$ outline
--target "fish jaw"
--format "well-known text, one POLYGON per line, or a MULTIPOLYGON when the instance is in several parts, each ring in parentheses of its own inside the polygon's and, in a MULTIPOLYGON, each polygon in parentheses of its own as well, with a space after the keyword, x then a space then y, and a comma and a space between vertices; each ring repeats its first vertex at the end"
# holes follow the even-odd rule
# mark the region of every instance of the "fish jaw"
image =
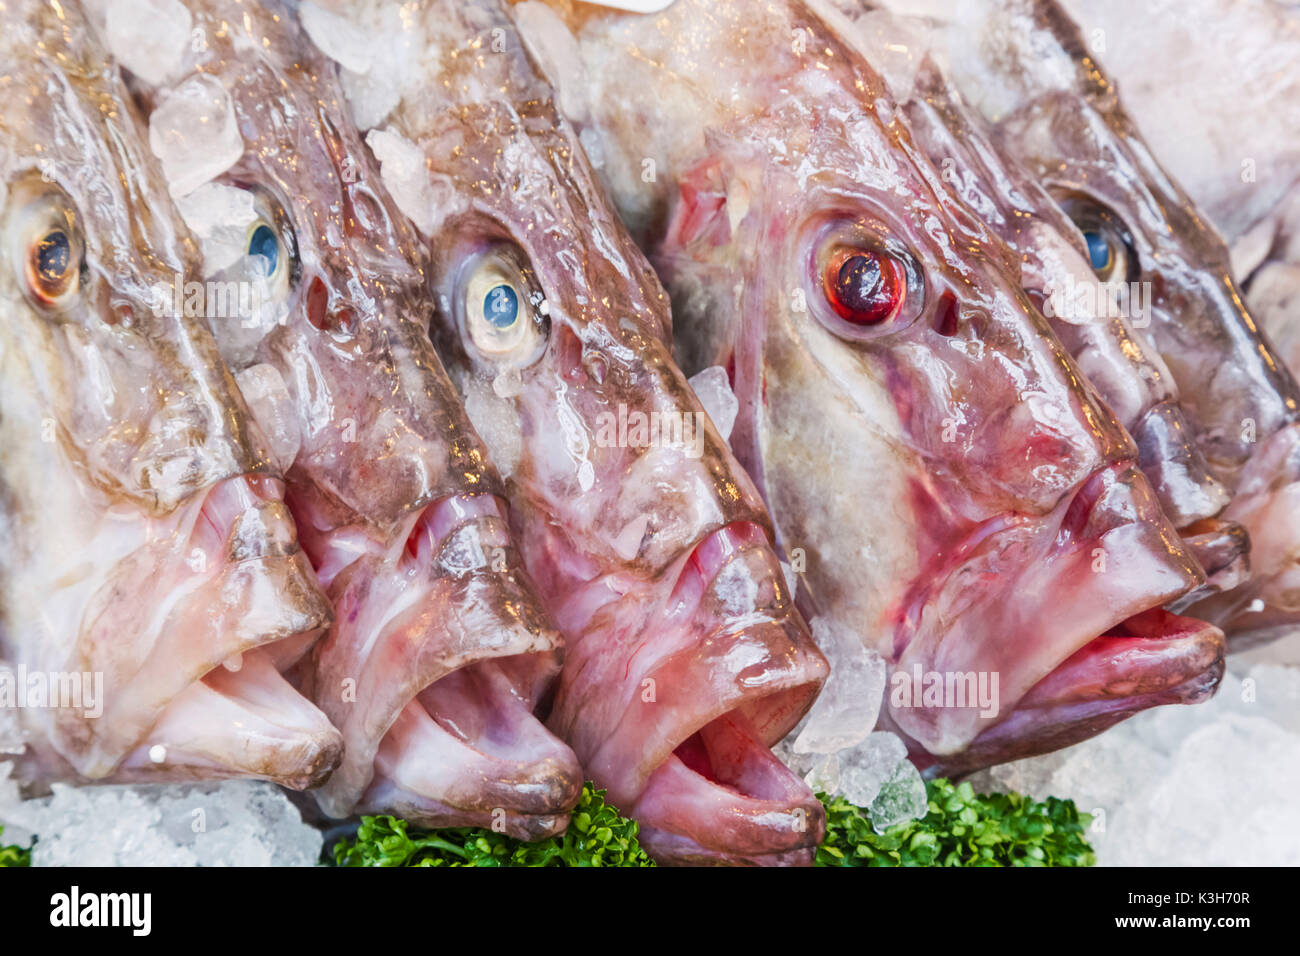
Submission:
POLYGON ((810 865, 825 830, 824 809, 806 784, 786 768, 759 739, 752 723, 735 710, 711 721, 685 741, 651 774, 632 811, 640 825, 639 841, 659 863, 671 865, 810 865))
POLYGON ((969 746, 983 731, 1008 718, 1031 689, 1079 649, 1127 619, 1156 608, 1201 583, 1200 570, 1178 546, 1175 532, 1159 511, 1149 487, 1132 465, 1115 465, 1096 474, 1052 513, 1040 520, 1011 519, 980 529, 948 551, 948 564, 923 573, 901 608, 901 621, 895 633, 889 709, 893 721, 932 754, 954 754, 969 746), (992 700, 927 701, 917 675, 977 675, 994 685, 992 700))
POLYGON ((385 546, 364 531, 316 531, 312 514, 300 511, 299 527, 337 612, 334 624, 316 649, 305 677, 308 693, 341 730, 347 747, 341 767, 316 796, 326 813, 339 818, 359 809, 400 811, 431 826, 491 825, 494 809, 507 813, 507 824, 522 836, 563 827, 564 815, 578 801, 582 772, 569 750, 544 729, 530 711, 560 663, 560 638, 538 603, 512 543, 502 504, 493 495, 456 495, 439 499, 413 514, 385 546))
POLYGON ((911 757, 926 777, 963 775, 989 766, 1057 750, 1085 740, 1142 710, 1159 705, 1198 703, 1214 695, 1225 669, 1223 632, 1203 622, 1157 609, 1141 613, 1085 645, 1032 688, 1005 720, 983 731, 958 754, 935 754, 909 740, 911 757))
POLYGON ((265 779, 294 790, 305 790, 322 784, 340 763, 343 739, 321 711, 300 695, 280 674, 271 655, 259 648, 242 655, 236 671, 224 665, 214 669, 171 701, 142 744, 130 753, 113 777, 119 782, 147 782, 232 777, 265 779))
POLYGON ((556 614, 582 637, 571 640, 549 724, 573 745, 592 779, 608 790, 611 802, 630 810, 642 827, 650 851, 664 863, 807 863, 822 834, 825 814, 809 788, 770 753, 770 746, 785 736, 811 704, 829 671, 790 599, 764 530, 750 522, 737 522, 710 533, 649 591, 624 578, 596 579, 556 614))
POLYGON ((574 753, 533 716, 533 701, 520 693, 507 671, 496 660, 482 660, 454 671, 429 686, 408 703, 384 737, 375 758, 375 777, 358 804, 358 812, 392 812, 425 827, 480 826, 533 842, 563 831, 581 792, 582 770, 574 753))
POLYGON ((32 668, 104 675, 103 710, 92 718, 74 707, 39 712, 44 738, 66 765, 52 776, 97 781, 200 779, 210 777, 258 776, 297 788, 319 782, 338 763, 339 735, 276 671, 289 668, 328 625, 331 611, 297 542, 276 481, 260 476, 230 478, 164 519, 113 515, 90 546, 100 556, 93 578, 81 571, 58 578, 68 583, 58 600, 59 618, 44 623, 58 632, 81 631, 64 658, 58 639, 20 646, 22 659, 32 668), (253 724, 268 728, 267 735, 249 735, 253 724))
POLYGON ((1225 628, 1233 651, 1272 640, 1293 631, 1300 622, 1300 425, 1289 425, 1265 439, 1241 473, 1236 494, 1224 515, 1247 529, 1252 544, 1251 559, 1253 574, 1236 589, 1212 596, 1192 606, 1190 611, 1225 628))

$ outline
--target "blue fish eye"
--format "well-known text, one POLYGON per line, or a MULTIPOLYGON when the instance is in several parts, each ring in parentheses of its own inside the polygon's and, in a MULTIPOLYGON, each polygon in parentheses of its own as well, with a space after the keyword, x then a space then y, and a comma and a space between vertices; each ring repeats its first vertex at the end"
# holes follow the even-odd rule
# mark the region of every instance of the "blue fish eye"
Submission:
POLYGON ((483 301, 483 314, 488 323, 499 329, 507 329, 517 321, 519 313, 518 295, 512 286, 502 283, 489 290, 483 301))
POLYGON ((63 279, 69 269, 71 254, 71 243, 66 233, 56 229, 45 235, 37 246, 36 255, 37 272, 43 282, 56 283, 63 279))
POLYGON ((1099 232, 1094 230, 1084 231, 1084 233, 1091 265, 1094 270, 1100 273, 1106 271, 1110 268, 1112 260, 1111 248, 1105 237, 1099 232))
POLYGON ((261 224, 251 234, 248 247, 248 256, 261 256, 267 261, 267 275, 274 275, 278 269, 279 251, 279 242, 275 233, 267 224, 261 224))

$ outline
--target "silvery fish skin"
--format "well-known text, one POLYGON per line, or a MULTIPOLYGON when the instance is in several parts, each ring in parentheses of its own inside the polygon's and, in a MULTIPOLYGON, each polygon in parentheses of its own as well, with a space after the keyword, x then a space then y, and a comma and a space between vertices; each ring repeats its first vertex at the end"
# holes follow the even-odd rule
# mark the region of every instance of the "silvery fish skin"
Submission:
POLYGON ((174 214, 123 86, 74 7, 54 2, 4 2, 0 68, 5 100, 0 139, 6 261, 0 272, 0 378, 4 383, 0 420, 0 522, 6 554, 0 581, 0 655, 33 685, 62 684, 60 699, 29 700, 21 715, 29 747, 19 774, 35 790, 54 780, 132 782, 258 776, 298 789, 319 783, 339 761, 339 732, 280 675, 328 623, 330 609, 297 542, 280 483, 205 323, 167 310, 153 292, 193 273, 194 244, 174 214))
POLYGON ((217 189, 242 190, 257 218, 239 230, 248 248, 219 270, 216 245, 204 244, 211 280, 251 282, 268 269, 268 228, 276 243, 267 296, 256 315, 213 319, 217 338, 268 431, 287 432, 287 493, 303 542, 335 611, 335 621, 304 669, 305 690, 344 733, 343 764, 316 796, 328 815, 389 811, 424 826, 487 826, 521 838, 538 839, 564 830, 583 783, 576 756, 532 715, 538 699, 559 669, 561 641, 523 568, 508 526, 505 489, 428 339, 427 258, 380 181, 377 167, 349 118, 332 61, 319 54, 298 25, 296 11, 281 4, 227 0, 184 0, 204 44, 189 54, 172 89, 136 85, 158 124, 169 93, 199 71, 228 90, 245 148, 242 156, 214 182, 217 189))
POLYGON ((1223 635, 1211 626, 1170 615, 1160 607, 1204 581, 1136 466, 1133 442, 1100 402, 1012 276, 1008 252, 945 188, 871 68, 801 3, 680 1, 655 17, 618 16, 566 4, 520 5, 515 16, 532 17, 538 45, 565 52, 558 68, 588 91, 585 134, 598 132, 615 203, 637 230, 675 298, 679 346, 688 367, 730 366, 741 409, 732 444, 768 498, 786 552, 807 554, 800 594, 808 610, 877 649, 892 666, 882 723, 910 737, 914 760, 931 772, 956 772, 1064 746, 1155 703, 1197 701, 1213 691, 1222 672, 1223 635), (1000 700, 991 711, 921 694, 935 674, 998 677, 1000 700), (546 10, 558 10, 577 35, 573 51, 546 24, 546 10))
POLYGON ((1109 281, 1149 283, 1152 319, 1150 336, 1179 386, 1182 410, 1213 473, 1234 496, 1222 517, 1246 526, 1252 541, 1250 582, 1195 605, 1192 611, 1224 627, 1236 648, 1287 633, 1300 618, 1300 511, 1300 389, 1247 308, 1221 237, 1154 157, 1077 28, 1057 3, 1046 0, 895 0, 890 9, 927 18, 942 38, 946 73, 978 111, 997 124, 999 144, 1036 176, 1081 227, 1107 245, 1115 265, 1109 281))
MULTIPOLYGON (((385 126, 369 140, 397 175, 396 151, 415 143, 427 201, 408 210, 431 237, 436 342, 503 470, 526 561, 566 638, 566 655, 548 725, 573 746, 590 778, 640 824, 640 840, 661 863, 808 864, 823 832, 823 812, 812 791, 769 752, 809 707, 828 669, 795 608, 771 544, 771 523, 758 494, 708 419, 671 355, 669 303, 650 267, 618 223, 571 129, 558 114, 553 92, 536 71, 499 2, 433 2, 418 10, 401 7, 407 42, 424 57, 385 126)), ((358 21, 375 24, 398 9, 394 4, 343 4, 358 21)))
POLYGON ((996 146, 986 120, 969 108, 927 51, 930 45, 923 26, 856 0, 831 0, 831 6, 822 5, 832 26, 837 14, 847 18, 840 35, 854 44, 883 75, 901 104, 916 141, 943 173, 944 181, 1016 255, 1023 285, 1086 376, 1137 443, 1139 465, 1150 480, 1165 514, 1172 520, 1210 578, 1206 588, 1182 597, 1180 604, 1240 585, 1249 575, 1249 538, 1243 526, 1217 517, 1230 500, 1224 486, 1213 477, 1180 408, 1177 387, 1162 358, 1141 330, 1151 321, 1147 303, 1127 289, 1103 283, 1093 271, 1085 237, 1067 215, 1018 162, 996 146))
POLYGON ((1231 0, 1198 0, 1136 5, 1118 0, 1070 0, 1065 4, 1123 94, 1124 103, 1154 153, 1222 233, 1230 246, 1234 273, 1245 288, 1252 317, 1260 324, 1290 369, 1300 368, 1300 150, 1293 131, 1300 126, 1300 9, 1293 4, 1231 0))

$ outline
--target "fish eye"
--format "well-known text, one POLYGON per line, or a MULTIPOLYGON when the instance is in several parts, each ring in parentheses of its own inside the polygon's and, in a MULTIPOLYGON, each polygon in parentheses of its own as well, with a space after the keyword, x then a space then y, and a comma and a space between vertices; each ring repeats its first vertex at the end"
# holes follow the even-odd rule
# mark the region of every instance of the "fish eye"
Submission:
POLYGON ((1114 212, 1089 198, 1080 196, 1068 196, 1059 201, 1061 206, 1082 233, 1089 263, 1096 276, 1104 282, 1124 283, 1136 279, 1140 270, 1138 257, 1130 232, 1114 212))
POLYGON ((280 267, 281 259, 280 241, 274 230, 266 222, 259 222, 250 230, 247 253, 250 257, 259 256, 265 261, 265 272, 268 277, 274 277, 280 267))
POLYGON ((463 332, 479 356, 496 365, 517 368, 529 364, 538 357, 546 336, 546 319, 541 313, 542 295, 532 278, 521 251, 504 245, 486 250, 473 258, 463 267, 458 299, 463 332))
POLYGON ((907 294, 907 276, 904 266, 889 254, 871 249, 843 245, 833 250, 826 260, 822 275, 823 293, 837 316, 857 326, 878 326, 895 318, 902 310, 907 294))
MULTIPOLYGON (((79 218, 70 201, 61 191, 46 189, 27 199, 19 198, 18 204, 7 218, 6 228, 12 261, 25 295, 32 304, 45 311, 60 312, 77 299, 81 286, 81 276, 84 264, 84 250, 79 227, 79 218)), ((25 193, 22 189, 16 191, 20 197, 25 193)))

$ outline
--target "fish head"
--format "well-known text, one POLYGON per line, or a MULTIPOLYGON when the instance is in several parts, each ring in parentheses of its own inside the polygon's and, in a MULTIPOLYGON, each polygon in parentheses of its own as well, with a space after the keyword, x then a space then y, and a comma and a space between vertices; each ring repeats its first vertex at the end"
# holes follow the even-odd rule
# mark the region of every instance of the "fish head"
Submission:
POLYGON ((1023 12, 1027 40, 1013 48, 1022 59, 1009 68, 1027 87, 1018 103, 999 120, 999 143, 1038 178, 1085 235, 1092 267, 1105 284, 1142 306, 1148 334, 1179 387, 1179 402, 1192 436, 1211 472, 1234 497, 1220 517, 1270 539, 1271 547, 1251 553, 1251 582, 1196 608, 1235 635, 1273 629, 1300 614, 1300 597, 1293 584, 1300 558, 1300 524, 1284 504, 1296 475, 1287 464, 1300 418, 1300 388, 1254 319, 1233 276, 1228 249, 1217 231, 1159 164, 1124 108, 1116 88, 1088 50, 1078 28, 1054 2, 1009 5, 1023 12), (1060 68, 1044 71, 1029 63, 1030 50, 1035 58, 1046 56, 1060 68), (1285 519, 1285 529, 1260 523, 1265 514, 1285 519))
MULTIPOLYGON (((601 19, 581 24, 578 36, 590 74, 603 77, 592 99, 610 105, 596 123, 628 150, 658 157, 672 188, 658 187, 661 208, 645 217, 654 262, 674 296, 679 348, 687 366, 730 366, 741 410, 731 442, 765 494, 787 554, 802 557, 801 595, 809 611, 880 650, 905 690, 916 675, 998 675, 1000 703, 993 713, 888 694, 889 718, 929 754, 954 754, 1009 717, 1065 660, 1109 630, 1135 642, 1122 623, 1177 597, 1204 580, 1136 466, 1136 449, 1027 298, 1007 250, 945 188, 874 71, 801 4, 739 4, 711 8, 680 2, 654 19, 601 19)), ((1209 679, 1222 646, 1217 630, 1191 625, 1190 636, 1169 629, 1149 645, 1191 691, 1209 679), (1199 657, 1180 654, 1184 638, 1207 651, 1199 657)), ((630 196, 640 187, 624 179, 613 192, 630 196)), ((1107 692, 1096 692, 1090 703, 1107 707, 1107 692)))
POLYGON ((1171 519, 1208 575, 1207 586, 1180 599, 1184 606, 1207 593, 1234 589, 1249 574, 1249 537, 1241 524, 1218 517, 1230 499, 1227 489, 1212 473, 1181 409, 1178 390, 1170 371, 1144 330, 1150 325, 1145 302, 1125 285, 1109 285, 1091 263, 1089 239, 1023 166, 997 146, 985 121, 969 108, 928 53, 914 71, 892 70, 888 77, 892 89, 907 91, 903 108, 916 140, 944 174, 944 181, 1018 257, 1022 287, 1044 315, 1083 373, 1137 443, 1139 465, 1152 484, 1163 512, 1171 519))
POLYGON ((827 668, 794 606, 773 547, 767 511, 672 357, 667 297, 646 260, 618 223, 571 128, 557 112, 554 92, 537 73, 501 4, 433 3, 415 19, 434 71, 420 80, 371 143, 390 156, 413 145, 429 174, 423 203, 411 213, 430 239, 435 342, 505 478, 526 561, 566 638, 566 657, 549 723, 575 749, 590 777, 642 825, 642 839, 661 860, 808 861, 821 832, 822 811, 811 791, 766 749, 787 733, 814 699, 827 668))
POLYGON ((0 276, 6 319, 2 327, 4 528, 11 555, 4 573, 4 653, 34 672, 75 675, 103 689, 96 705, 33 710, 35 776, 103 780, 262 776, 299 788, 322 780, 338 761, 338 733, 280 677, 276 668, 302 653, 328 621, 329 611, 296 540, 279 479, 204 322, 172 310, 170 290, 195 272, 195 250, 148 155, 139 121, 122 84, 75 9, 53 2, 6 3, 2 58, 7 103, 0 129, 5 264, 0 276))
MULTIPOLYGON (((206 42, 186 50, 183 69, 167 84, 152 85, 136 74, 131 83, 151 113, 151 134, 167 148, 191 131, 171 108, 200 83, 236 132, 228 162, 181 196, 178 204, 202 240, 207 310, 220 346, 266 432, 276 436, 290 504, 305 549, 336 611, 334 623, 301 672, 302 687, 344 733, 345 760, 318 796, 327 813, 398 812, 426 826, 502 825, 515 836, 537 839, 563 829, 583 783, 576 757, 532 717, 535 701, 560 667, 560 639, 525 572, 511 534, 504 488, 428 338, 427 262, 421 243, 380 180, 378 166, 351 120, 335 64, 313 46, 290 5, 232 0, 186 0, 185 7, 206 42), (225 288, 227 310, 212 297, 225 288)), ((175 190, 191 170, 183 163, 170 170, 175 190)))

